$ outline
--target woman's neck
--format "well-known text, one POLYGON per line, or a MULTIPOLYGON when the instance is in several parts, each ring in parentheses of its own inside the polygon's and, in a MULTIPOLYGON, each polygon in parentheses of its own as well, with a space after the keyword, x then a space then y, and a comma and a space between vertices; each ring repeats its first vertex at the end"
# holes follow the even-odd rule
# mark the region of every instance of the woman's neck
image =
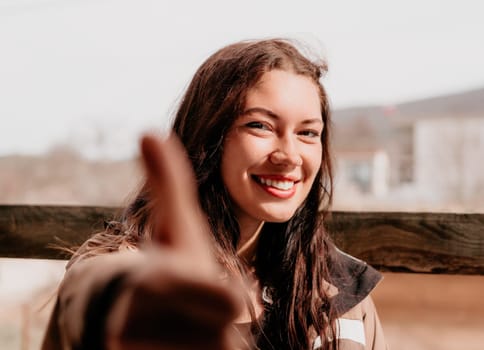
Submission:
POLYGON ((252 261, 255 256, 258 243, 259 239, 260 232, 262 229, 264 221, 258 221, 250 220, 250 222, 245 222, 239 219, 240 237, 239 243, 237 249, 237 255, 243 259, 248 263, 252 261))

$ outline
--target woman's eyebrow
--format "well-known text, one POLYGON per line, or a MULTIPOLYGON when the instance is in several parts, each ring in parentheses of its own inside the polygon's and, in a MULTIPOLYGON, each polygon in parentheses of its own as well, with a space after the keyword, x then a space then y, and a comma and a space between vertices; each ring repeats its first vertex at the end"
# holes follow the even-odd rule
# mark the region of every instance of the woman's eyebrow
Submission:
MULTIPOLYGON (((253 107, 246 110, 241 114, 244 115, 249 115, 253 113, 258 113, 263 114, 273 119, 277 120, 281 119, 279 115, 268 109, 261 107, 253 107)), ((311 118, 302 121, 302 124, 310 124, 314 123, 323 124, 323 121, 319 118, 311 118)))
POLYGON ((267 109, 262 107, 253 107, 246 110, 241 114, 244 115, 249 115, 254 113, 258 113, 263 114, 273 119, 275 119, 277 120, 281 118, 275 113, 270 110, 267 109))

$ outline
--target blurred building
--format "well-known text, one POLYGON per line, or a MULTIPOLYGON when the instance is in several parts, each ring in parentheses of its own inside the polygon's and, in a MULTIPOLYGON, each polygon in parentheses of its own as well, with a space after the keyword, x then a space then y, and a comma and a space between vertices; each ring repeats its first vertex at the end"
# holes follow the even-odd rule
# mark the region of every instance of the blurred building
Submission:
POLYGON ((388 107, 374 107, 358 108, 336 111, 334 115, 335 135, 334 147, 337 161, 337 178, 336 205, 346 206, 346 198, 359 198, 362 202, 362 209, 429 210, 463 210, 467 211, 484 210, 484 136, 484 89, 469 92, 434 98, 388 107))

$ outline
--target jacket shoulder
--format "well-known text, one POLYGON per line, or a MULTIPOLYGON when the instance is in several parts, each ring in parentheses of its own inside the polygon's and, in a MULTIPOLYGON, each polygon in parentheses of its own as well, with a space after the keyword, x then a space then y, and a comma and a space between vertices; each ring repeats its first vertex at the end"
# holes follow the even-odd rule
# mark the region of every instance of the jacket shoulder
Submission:
POLYGON ((346 313, 348 311, 364 300, 382 279, 381 273, 367 263, 348 254, 336 248, 335 253, 333 254, 330 262, 331 284, 337 288, 338 293, 331 298, 339 315, 346 313))

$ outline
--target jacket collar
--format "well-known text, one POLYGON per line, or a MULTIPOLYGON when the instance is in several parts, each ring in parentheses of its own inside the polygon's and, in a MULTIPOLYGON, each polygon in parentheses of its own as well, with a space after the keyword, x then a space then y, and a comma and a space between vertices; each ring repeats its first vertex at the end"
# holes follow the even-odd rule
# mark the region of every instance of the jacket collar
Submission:
POLYGON ((329 284, 328 292, 339 316, 345 313, 364 300, 382 279, 381 273, 363 261, 356 258, 336 248, 335 253, 331 262, 331 275, 332 279, 329 284))

